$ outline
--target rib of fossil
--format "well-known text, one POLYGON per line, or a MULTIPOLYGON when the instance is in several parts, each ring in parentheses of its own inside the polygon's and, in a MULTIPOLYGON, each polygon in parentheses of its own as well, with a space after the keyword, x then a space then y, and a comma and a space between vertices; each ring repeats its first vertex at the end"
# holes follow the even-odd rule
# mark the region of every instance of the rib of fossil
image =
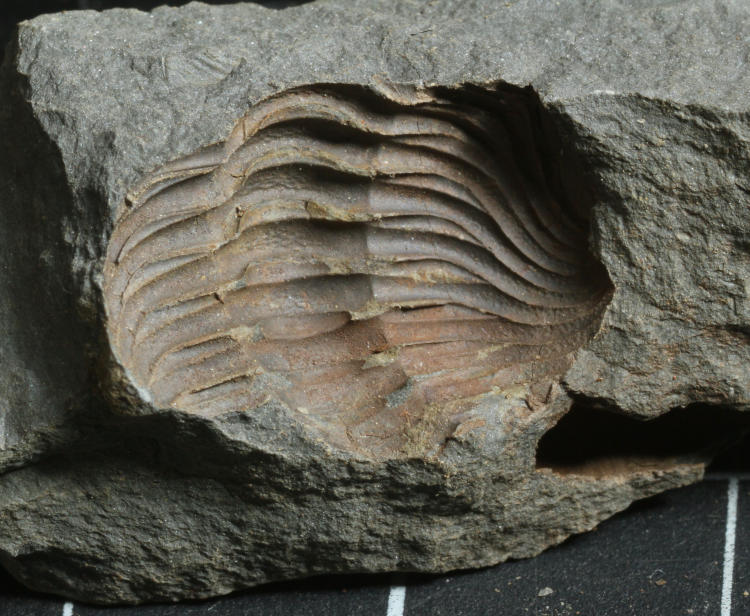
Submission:
POLYGON ((252 410, 272 394, 299 411, 305 421, 327 431, 333 441, 369 451, 398 446, 400 424, 436 404, 456 412, 462 400, 514 384, 557 378, 565 370, 573 353, 594 333, 610 292, 610 281, 586 251, 587 222, 576 207, 550 193, 527 115, 504 113, 499 99, 488 94, 423 93, 411 102, 395 103, 363 89, 319 85, 286 92, 257 104, 224 142, 169 164, 147 178, 127 199, 111 238, 104 275, 110 337, 119 360, 157 405, 206 414, 252 410), (376 448, 362 443, 375 435, 381 440, 376 448))

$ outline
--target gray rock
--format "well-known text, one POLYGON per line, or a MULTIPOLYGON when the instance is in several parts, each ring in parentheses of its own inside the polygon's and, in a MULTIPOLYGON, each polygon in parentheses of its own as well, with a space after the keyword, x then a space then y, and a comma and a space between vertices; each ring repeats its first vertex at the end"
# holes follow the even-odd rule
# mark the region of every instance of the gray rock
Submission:
MULTIPOLYGON (((561 3, 553 8, 536 2, 413 2, 338 0, 275 11, 252 5, 164 7, 147 14, 135 10, 85 11, 44 16, 20 25, 0 72, 0 126, 5 146, 0 165, 0 328, 0 561, 28 586, 82 600, 108 603, 207 597, 269 581, 333 572, 434 571, 483 566, 534 554, 600 522, 633 501, 701 478, 707 446, 740 433, 750 401, 750 221, 748 37, 750 10, 743 1, 561 3), (390 415, 388 447, 369 446, 364 429, 350 438, 339 423, 284 398, 272 372, 259 386, 267 394, 248 409, 163 402, 118 345, 108 274, 119 263, 107 250, 128 210, 152 198, 137 191, 143 184, 168 191, 154 179, 172 162, 227 139, 238 120, 269 96, 317 84, 356 85, 369 104, 409 111, 427 99, 445 107, 490 91, 528 190, 544 182, 562 202, 589 220, 590 240, 578 242, 577 254, 605 267, 612 287, 587 336, 573 330, 555 373, 542 371, 547 346, 508 382, 447 404, 407 406, 390 415), (640 418, 664 416, 637 427, 609 411, 640 418)), ((395 389, 379 409, 399 407, 411 389, 395 389)), ((514 342, 528 349, 537 330, 531 329, 514 342)), ((345 417, 354 411, 343 401, 334 409, 345 417)), ((225 164, 223 149, 211 172, 225 164)))

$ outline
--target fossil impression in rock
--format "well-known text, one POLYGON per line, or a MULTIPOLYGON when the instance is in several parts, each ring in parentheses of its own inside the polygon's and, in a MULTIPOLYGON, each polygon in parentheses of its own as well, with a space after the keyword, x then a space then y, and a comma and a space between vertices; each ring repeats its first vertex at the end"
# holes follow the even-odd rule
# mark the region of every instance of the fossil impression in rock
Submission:
POLYGON ((252 3, 157 8, 153 11, 71 11, 19 23, 0 70, 0 282, 0 564, 29 587, 86 601, 131 603, 211 597, 265 583, 332 573, 443 572, 533 556, 648 496, 699 480, 712 453, 748 430, 750 345, 748 114, 745 34, 750 24, 748 3, 720 0, 683 3, 562 2, 541 13, 533 2, 431 0, 416 12, 393 0, 324 0, 276 12, 252 3))
POLYGON ((300 420, 337 447, 380 458, 438 447, 476 397, 527 384, 544 395, 569 367, 573 353, 594 335, 612 290, 605 271, 587 252, 587 208, 563 195, 535 139, 530 107, 513 104, 513 95, 478 88, 415 90, 388 98, 369 89, 344 86, 317 86, 284 91, 255 105, 224 141, 161 167, 127 196, 111 237, 104 274, 109 337, 118 360, 139 392, 156 406, 209 416, 231 411, 249 412, 273 396, 297 411, 300 420))

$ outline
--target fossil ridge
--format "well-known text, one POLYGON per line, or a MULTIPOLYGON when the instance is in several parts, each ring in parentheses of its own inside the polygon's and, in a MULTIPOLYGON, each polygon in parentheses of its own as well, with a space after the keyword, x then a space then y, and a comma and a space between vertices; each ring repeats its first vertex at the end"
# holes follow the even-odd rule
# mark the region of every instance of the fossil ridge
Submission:
MULTIPOLYGON (((587 211, 550 194, 539 155, 527 146, 535 140, 528 105, 518 94, 467 89, 442 93, 417 91, 406 105, 360 90, 328 87, 289 90, 255 105, 225 141, 160 168, 127 197, 110 240, 104 274, 110 337, 118 358, 154 404, 212 417, 230 411, 251 412, 271 396, 278 397, 341 448, 384 455, 404 448, 404 420, 418 421, 428 405, 447 427, 482 394, 526 383, 549 389, 571 365, 574 352, 593 337, 610 294, 606 273, 587 251, 587 211), (522 126, 511 131, 502 123, 517 122, 522 126), (518 151, 530 149, 526 166, 518 151)), ((436 447, 451 432, 435 434, 436 447)))
POLYGON ((633 500, 697 480, 712 449, 746 430, 750 396, 749 199, 750 73, 745 70, 750 10, 740 1, 563 3, 552 8, 537 2, 323 0, 279 12, 248 4, 47 15, 20 25, 0 71, 0 129, 6 143, 0 168, 0 560, 19 580, 37 589, 104 603, 207 597, 274 580, 334 572, 435 571, 482 566, 537 553, 623 509, 633 500))

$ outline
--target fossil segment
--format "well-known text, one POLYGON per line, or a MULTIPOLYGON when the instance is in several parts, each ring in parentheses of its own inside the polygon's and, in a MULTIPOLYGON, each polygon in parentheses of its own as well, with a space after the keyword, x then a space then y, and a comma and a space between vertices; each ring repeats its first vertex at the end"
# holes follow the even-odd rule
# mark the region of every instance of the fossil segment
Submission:
POLYGON ((275 395, 336 444, 379 453, 401 449, 411 424, 429 410, 448 422, 474 397, 519 383, 544 384, 558 378, 568 368, 572 353, 594 334, 611 286, 601 267, 588 256, 586 212, 549 188, 544 163, 534 143, 537 134, 528 108, 483 90, 425 91, 393 101, 363 89, 330 86, 290 90, 258 104, 237 125, 226 141, 164 166, 128 196, 112 236, 105 271, 105 290, 113 348, 137 385, 148 391, 157 405, 210 415, 233 411, 249 411, 275 395))

